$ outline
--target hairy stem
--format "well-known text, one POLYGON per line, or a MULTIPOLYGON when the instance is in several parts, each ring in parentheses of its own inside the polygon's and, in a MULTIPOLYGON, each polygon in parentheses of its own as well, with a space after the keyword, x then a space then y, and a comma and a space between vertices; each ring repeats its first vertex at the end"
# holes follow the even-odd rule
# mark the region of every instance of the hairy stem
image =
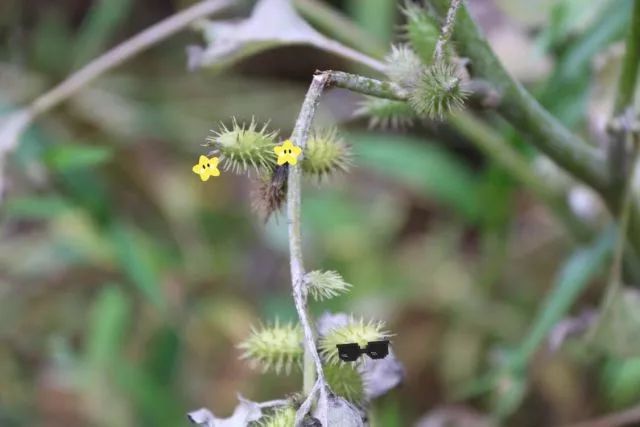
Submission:
MULTIPOLYGON (((304 281, 305 272, 303 263, 301 225, 301 166, 299 162, 298 164, 289 168, 287 196, 287 211, 290 257, 290 265, 294 302, 304 333, 304 368, 303 391, 308 395, 305 403, 298 412, 296 425, 304 417, 317 390, 326 388, 321 360, 316 347, 316 334, 307 309, 307 292, 304 281)), ((330 74, 325 73, 315 74, 305 97, 293 131, 292 138, 293 143, 304 150, 319 100, 330 74)), ((326 425, 326 417, 322 425, 326 425)))
POLYGON ((382 81, 354 74, 338 71, 324 71, 321 73, 327 75, 327 85, 330 85, 350 90, 359 93, 381 98, 396 100, 406 100, 409 94, 397 84, 387 81, 382 81))
POLYGON ((442 59, 444 54, 444 48, 449 39, 450 39, 455 22, 456 13, 461 3, 461 0, 451 0, 451 2, 447 14, 434 50, 434 62, 442 59))

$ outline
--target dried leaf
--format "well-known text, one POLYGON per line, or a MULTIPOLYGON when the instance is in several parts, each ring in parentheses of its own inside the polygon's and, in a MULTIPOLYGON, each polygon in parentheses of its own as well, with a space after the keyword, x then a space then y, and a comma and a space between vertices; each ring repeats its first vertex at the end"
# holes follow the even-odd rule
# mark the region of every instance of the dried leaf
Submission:
POLYGON ((368 399, 375 399, 385 394, 390 390, 401 384, 405 376, 405 370, 402 364, 396 357, 391 348, 389 354, 386 358, 375 360, 365 359, 365 362, 357 368, 363 380, 365 395, 368 399))
POLYGON ((597 311, 589 309, 591 310, 584 310, 580 315, 566 318, 557 323, 549 333, 548 342, 549 349, 552 353, 558 351, 567 339, 584 334, 594 323, 597 319, 597 311))
POLYGON ((334 395, 330 394, 323 399, 319 399, 317 409, 313 414, 326 412, 327 416, 327 426, 334 427, 364 427, 364 423, 359 410, 347 401, 334 395))
POLYGON ((213 66, 222 68, 245 57, 267 49, 285 45, 310 45, 323 49, 332 42, 314 29, 302 18, 298 14, 289 0, 260 0, 256 4, 250 17, 244 20, 212 21, 203 21, 198 24, 209 44, 202 50, 192 47, 188 49, 188 63, 190 69, 206 66, 213 66))
POLYGON ((345 326, 349 324, 350 318, 347 314, 343 313, 335 313, 325 312, 317 319, 316 326, 320 337, 327 335, 331 330, 339 328, 345 326))
POLYGON ((240 402, 236 407, 232 415, 228 418, 218 418, 209 410, 204 408, 188 413, 189 420, 193 423, 203 427, 247 427, 251 422, 259 420, 262 416, 262 412, 259 405, 255 402, 250 401, 238 396, 240 402))

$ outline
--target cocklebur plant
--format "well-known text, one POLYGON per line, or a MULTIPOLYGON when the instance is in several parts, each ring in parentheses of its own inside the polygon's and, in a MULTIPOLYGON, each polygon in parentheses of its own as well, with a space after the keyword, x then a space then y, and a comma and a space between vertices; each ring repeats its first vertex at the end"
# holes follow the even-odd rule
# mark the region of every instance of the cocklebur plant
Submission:
POLYGON ((441 38, 446 39, 450 36, 442 37, 436 20, 423 8, 408 2, 402 9, 407 22, 403 27, 403 35, 406 43, 392 46, 390 52, 385 58, 385 73, 390 80, 406 91, 407 100, 391 100, 369 99, 362 103, 356 114, 370 117, 370 126, 395 127, 405 127, 412 124, 416 118, 425 118, 433 120, 443 120, 447 114, 461 109, 470 94, 469 83, 461 60, 457 57, 453 48, 448 44, 442 44, 441 38))
MULTIPOLYGON (((248 125, 240 125, 234 120, 231 127, 221 126, 208 141, 214 150, 209 155, 219 155, 223 169, 239 173, 258 172, 260 183, 254 194, 254 205, 266 220, 286 204, 286 212, 289 241, 292 293, 299 324, 274 324, 253 328, 248 337, 238 346, 250 366, 279 374, 287 374, 297 369, 303 372, 303 393, 272 405, 253 403, 268 413, 254 414, 243 426, 256 421, 266 425, 364 426, 370 401, 384 394, 403 380, 404 370, 392 351, 383 359, 369 359, 365 355, 352 362, 343 362, 338 355, 337 344, 357 343, 361 348, 374 341, 387 341, 391 335, 382 321, 365 319, 345 314, 325 314, 315 322, 308 312, 307 305, 308 296, 320 301, 347 293, 351 287, 336 271, 305 271, 302 257, 301 214, 301 182, 304 175, 320 180, 336 172, 347 173, 352 161, 350 149, 338 135, 337 130, 311 130, 316 109, 324 89, 335 86, 361 93, 383 101, 367 101, 360 109, 362 113, 380 113, 377 118, 372 114, 372 120, 381 123, 408 123, 413 117, 441 119, 450 112, 462 106, 467 93, 452 50, 445 45, 452 32, 453 17, 460 2, 453 0, 451 13, 438 36, 416 45, 417 53, 411 43, 421 34, 432 34, 433 21, 424 10, 407 7, 405 11, 409 21, 406 28, 408 44, 393 46, 384 64, 372 63, 375 69, 386 73, 389 81, 381 81, 362 76, 336 71, 316 72, 307 92, 290 138, 281 142, 277 132, 267 130, 267 124, 259 127, 253 119, 248 125)), ((249 19, 259 21, 262 15, 257 12, 249 19)))

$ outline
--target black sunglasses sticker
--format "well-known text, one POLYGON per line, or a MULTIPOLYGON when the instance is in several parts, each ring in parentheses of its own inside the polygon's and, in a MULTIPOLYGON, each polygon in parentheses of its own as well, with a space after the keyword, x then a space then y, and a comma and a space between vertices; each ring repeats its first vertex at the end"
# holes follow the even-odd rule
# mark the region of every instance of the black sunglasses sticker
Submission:
POLYGON ((347 362, 354 362, 363 354, 367 354, 372 359, 381 359, 386 357, 389 353, 389 340, 381 340, 379 341, 375 341, 369 342, 365 348, 361 349, 357 343, 353 343, 337 344, 338 353, 341 360, 347 362))

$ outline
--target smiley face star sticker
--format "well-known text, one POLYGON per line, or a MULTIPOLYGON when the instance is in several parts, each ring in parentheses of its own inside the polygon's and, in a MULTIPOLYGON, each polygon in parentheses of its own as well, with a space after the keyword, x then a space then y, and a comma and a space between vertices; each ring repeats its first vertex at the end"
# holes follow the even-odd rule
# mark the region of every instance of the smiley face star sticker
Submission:
POLYGON ((208 180, 210 176, 216 177, 220 175, 220 172, 217 166, 220 160, 216 157, 209 158, 203 155, 199 156, 199 163, 193 166, 192 171, 200 176, 200 177, 203 182, 208 180))
POLYGON ((277 160, 277 164, 282 165, 288 163, 292 165, 296 165, 298 156, 301 154, 302 150, 300 147, 293 145, 292 141, 288 139, 283 142, 282 145, 274 147, 274 151, 278 156, 277 160))

